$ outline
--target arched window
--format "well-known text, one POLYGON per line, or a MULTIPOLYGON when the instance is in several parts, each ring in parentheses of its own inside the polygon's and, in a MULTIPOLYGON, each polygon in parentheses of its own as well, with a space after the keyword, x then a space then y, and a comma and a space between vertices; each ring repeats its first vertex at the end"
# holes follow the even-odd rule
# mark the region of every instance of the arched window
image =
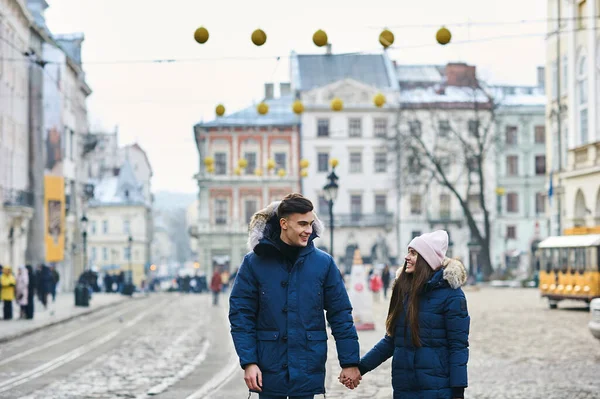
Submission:
POLYGON ((588 141, 588 81, 587 58, 585 54, 581 54, 578 60, 577 69, 577 95, 578 115, 579 119, 578 124, 579 132, 577 145, 585 145, 588 141))

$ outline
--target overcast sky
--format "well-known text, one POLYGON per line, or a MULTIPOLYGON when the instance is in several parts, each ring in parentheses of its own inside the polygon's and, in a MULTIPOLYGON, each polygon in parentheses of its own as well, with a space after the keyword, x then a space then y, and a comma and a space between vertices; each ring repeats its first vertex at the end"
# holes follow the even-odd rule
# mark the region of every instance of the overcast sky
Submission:
POLYGON ((293 50, 299 53, 323 53, 312 42, 312 33, 318 29, 326 30, 334 52, 379 52, 378 36, 383 27, 391 29, 397 38, 390 56, 399 63, 414 64, 464 61, 477 66, 480 76, 493 83, 536 84, 536 67, 545 64, 546 0, 381 0, 369 2, 354 0, 255 1, 243 0, 48 0, 47 23, 53 33, 83 32, 85 36, 82 56, 88 82, 94 91, 88 102, 92 129, 110 129, 119 125, 120 144, 138 142, 147 152, 154 170, 153 189, 196 193, 197 187, 192 177, 198 170, 198 157, 191 128, 196 122, 213 119, 215 105, 224 103, 229 113, 261 100, 264 82, 289 81, 289 54, 293 50), (434 44, 435 31, 444 23, 453 32, 453 43, 444 47, 434 44), (265 30, 269 38, 263 47, 255 47, 250 40, 251 32, 258 27, 265 30), (209 42, 200 46, 193 39, 193 32, 200 24, 210 31, 209 42), (157 59, 174 59, 180 61, 169 63, 138 62, 157 59))

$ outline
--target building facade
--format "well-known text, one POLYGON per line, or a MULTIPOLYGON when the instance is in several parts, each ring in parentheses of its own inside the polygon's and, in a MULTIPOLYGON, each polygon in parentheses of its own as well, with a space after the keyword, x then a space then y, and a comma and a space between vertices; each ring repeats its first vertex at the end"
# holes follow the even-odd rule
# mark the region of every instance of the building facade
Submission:
MULTIPOLYGON (((291 58, 292 90, 305 106, 301 118, 301 156, 309 160, 308 177, 303 180, 302 193, 312 200, 320 217, 329 230, 330 220, 328 205, 323 188, 331 171, 330 161, 335 158, 340 164, 334 169, 338 178, 339 191, 333 207, 334 231, 333 256, 342 270, 349 271, 355 249, 359 248, 367 263, 395 263, 398 253, 397 230, 397 199, 392 171, 395 165, 394 158, 388 151, 388 137, 393 134, 397 116, 398 90, 393 64, 385 54, 331 54, 329 49, 327 54, 305 55, 293 53, 291 58), (384 95, 386 102, 381 108, 374 105, 374 97, 379 94, 384 95), (343 101, 343 109, 335 111, 330 104, 335 97, 343 101)), ((331 253, 330 233, 326 233, 314 243, 331 253)))
POLYGON ((196 176, 198 184, 198 217, 196 225, 190 226, 190 235, 197 240, 197 252, 201 270, 208 274, 216 264, 233 270, 238 267, 247 251, 248 223, 253 214, 273 201, 282 199, 288 193, 300 191, 300 154, 299 119, 292 111, 292 97, 289 92, 289 84, 282 83, 282 96, 274 98, 273 84, 266 84, 265 101, 269 108, 268 114, 260 115, 255 105, 209 122, 200 122, 193 127, 199 155, 199 172, 196 176))
POLYGON ((547 97, 546 119, 548 172, 551 183, 548 192, 549 205, 548 209, 551 220, 551 235, 600 233, 600 44, 597 15, 600 11, 600 3, 596 0, 580 0, 576 1, 548 0, 549 17, 547 43, 546 77, 547 97))
POLYGON ((27 55, 29 50, 30 26, 33 19, 24 2, 19 0, 1 0, 0 5, 0 264, 10 265, 15 268, 25 264, 25 258, 30 221, 33 216, 33 195, 29 178, 29 64, 27 55))

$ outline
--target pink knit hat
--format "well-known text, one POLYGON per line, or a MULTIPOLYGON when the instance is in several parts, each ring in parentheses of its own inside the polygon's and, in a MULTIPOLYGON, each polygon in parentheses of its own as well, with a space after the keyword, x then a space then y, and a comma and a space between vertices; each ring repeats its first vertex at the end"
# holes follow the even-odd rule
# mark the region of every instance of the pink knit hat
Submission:
POLYGON ((438 230, 431 233, 426 233, 414 238, 409 244, 408 247, 414 249, 430 266, 434 271, 440 268, 445 257, 446 252, 448 248, 448 235, 446 231, 442 230, 438 230))

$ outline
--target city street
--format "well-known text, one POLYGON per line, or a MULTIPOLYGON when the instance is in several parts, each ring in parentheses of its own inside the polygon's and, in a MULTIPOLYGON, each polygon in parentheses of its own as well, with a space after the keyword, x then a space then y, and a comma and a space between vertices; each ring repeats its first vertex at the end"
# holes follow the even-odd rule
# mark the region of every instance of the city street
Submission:
MULTIPOLYGON (((0 398, 111 398, 118 397, 141 398, 246 398, 247 394, 228 334, 226 295, 222 296, 220 307, 211 307, 209 295, 183 295, 175 293, 152 295, 146 298, 126 302, 3 344, 0 348, 0 398)), ((600 398, 600 343, 592 337, 587 328, 589 313, 577 302, 562 302, 557 310, 549 310, 535 289, 485 288, 467 291, 472 322, 470 339, 471 351, 469 366, 470 387, 466 391, 466 398, 488 399, 497 398, 600 398)), ((348 391, 336 381, 339 373, 333 341, 330 337, 327 389, 329 398, 391 398, 390 361, 365 376, 361 385, 355 391, 348 391)), ((360 333, 361 349, 364 353, 383 336, 383 323, 387 305, 383 300, 374 306, 378 330, 360 333)))

